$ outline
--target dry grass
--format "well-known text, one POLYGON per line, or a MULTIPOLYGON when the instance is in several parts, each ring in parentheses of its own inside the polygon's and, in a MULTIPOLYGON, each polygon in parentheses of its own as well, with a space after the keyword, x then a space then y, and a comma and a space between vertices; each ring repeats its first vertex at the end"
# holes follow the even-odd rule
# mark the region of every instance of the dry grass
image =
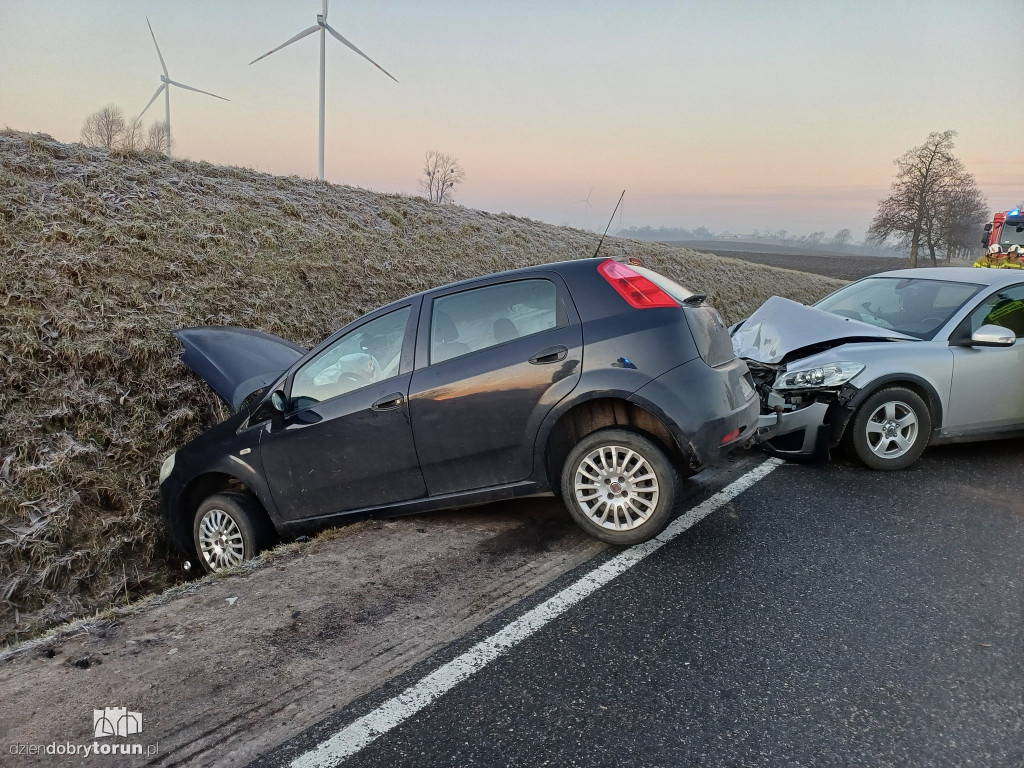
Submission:
MULTIPOLYGON (((159 517, 157 475, 162 457, 225 415, 215 397, 180 364, 172 329, 206 324, 250 326, 311 345, 347 321, 392 299, 454 280, 524 265, 591 256, 597 237, 504 214, 496 215, 309 180, 136 154, 118 155, 37 135, 0 130, 0 485, 0 636, 9 641, 57 623, 136 599, 178 580, 159 517)), ((765 268, 652 243, 609 239, 601 253, 635 255, 694 290, 710 293, 728 318, 743 318, 774 292, 801 301, 815 300, 840 284, 834 280, 765 268)))

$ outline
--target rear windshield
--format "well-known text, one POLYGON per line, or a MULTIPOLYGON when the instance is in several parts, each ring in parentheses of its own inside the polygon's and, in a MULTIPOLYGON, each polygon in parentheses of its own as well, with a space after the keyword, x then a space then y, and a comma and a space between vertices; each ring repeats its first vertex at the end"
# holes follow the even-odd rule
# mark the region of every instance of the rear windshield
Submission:
MULTIPOLYGON (((698 351, 704 361, 711 366, 718 366, 732 361, 735 357, 731 340, 720 314, 708 302, 697 305, 684 305, 687 323, 698 351)), ((630 265, 632 269, 655 284, 680 304, 695 294, 677 283, 661 274, 646 268, 630 265)))
POLYGON ((696 307, 685 307, 684 311, 690 331, 700 355, 707 364, 714 367, 728 363, 736 357, 729 333, 720 314, 710 304, 702 304, 696 307))

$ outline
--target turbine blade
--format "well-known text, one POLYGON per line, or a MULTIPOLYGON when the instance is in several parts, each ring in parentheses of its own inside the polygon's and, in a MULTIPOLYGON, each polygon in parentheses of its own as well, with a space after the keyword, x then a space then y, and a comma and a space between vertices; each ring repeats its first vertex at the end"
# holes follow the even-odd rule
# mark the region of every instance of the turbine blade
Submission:
POLYGON ((151 33, 152 38, 158 54, 163 71, 165 76, 170 77, 165 63, 156 40, 152 27, 147 16, 147 24, 151 33))
POLYGON ((160 87, 156 91, 151 99, 147 104, 145 108, 140 113, 137 119, 140 119, 152 104, 160 95, 166 87, 166 83, 162 83, 160 87))
POLYGON ((323 0, 322 11, 323 20, 326 22, 328 14, 329 6, 329 0, 323 0))
POLYGON ((258 57, 251 62, 250 65, 280 50, 294 42, 320 29, 319 25, 313 25, 288 40, 279 46, 258 57))
POLYGON ((397 83, 397 79, 395 78, 382 67, 375 62, 368 56, 360 50, 353 44, 345 38, 329 25, 325 24, 325 28, 329 33, 343 44, 368 61, 397 83))
POLYGON ((171 80, 169 80, 168 83, 184 89, 212 96, 216 98, 221 99, 227 101, 231 100, 212 93, 208 92, 186 85, 182 83, 171 80))

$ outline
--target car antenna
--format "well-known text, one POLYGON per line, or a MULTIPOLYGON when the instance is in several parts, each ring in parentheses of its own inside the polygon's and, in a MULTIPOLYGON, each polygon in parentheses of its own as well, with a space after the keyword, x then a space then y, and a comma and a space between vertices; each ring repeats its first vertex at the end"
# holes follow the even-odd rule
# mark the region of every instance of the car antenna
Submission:
POLYGON ((598 253, 609 228, 624 197, 626 190, 624 189, 616 205, 603 233, 593 256, 596 257, 598 253))

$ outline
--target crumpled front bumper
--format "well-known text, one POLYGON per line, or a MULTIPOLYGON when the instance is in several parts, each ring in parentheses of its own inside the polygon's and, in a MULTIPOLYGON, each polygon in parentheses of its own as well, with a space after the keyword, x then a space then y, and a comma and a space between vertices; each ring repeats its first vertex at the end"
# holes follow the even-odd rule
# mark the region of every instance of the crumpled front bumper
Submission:
POLYGON ((853 411, 840 401, 815 401, 799 409, 760 414, 754 442, 766 452, 777 457, 827 460, 831 451, 839 444, 846 426, 853 411))

